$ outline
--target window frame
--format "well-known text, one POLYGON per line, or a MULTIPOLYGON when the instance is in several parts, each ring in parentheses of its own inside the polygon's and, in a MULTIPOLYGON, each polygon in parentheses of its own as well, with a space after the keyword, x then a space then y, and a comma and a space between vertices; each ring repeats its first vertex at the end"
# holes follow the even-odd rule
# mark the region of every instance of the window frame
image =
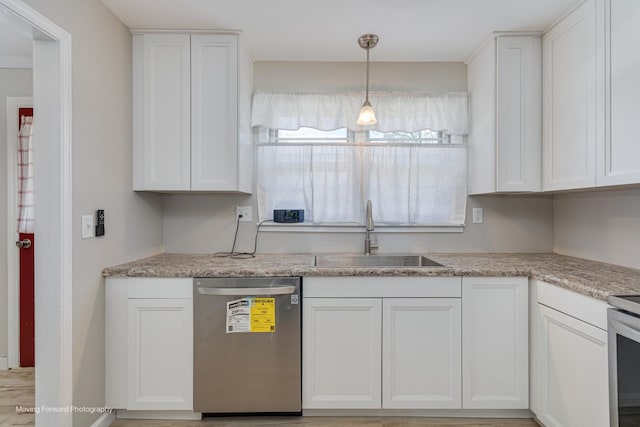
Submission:
MULTIPOLYGON (((376 132, 373 128, 360 131, 352 131, 346 128, 340 128, 347 132, 346 138, 336 138, 332 140, 328 138, 318 138, 317 142, 313 142, 314 138, 302 139, 291 138, 289 142, 284 138, 279 138, 277 134, 282 129, 275 129, 259 127, 257 131, 257 140, 256 147, 263 145, 294 145, 298 144, 305 145, 315 144, 322 145, 356 145, 360 144, 369 145, 389 145, 390 143, 378 138, 370 138, 371 132, 376 132), (322 140, 330 140, 330 142, 322 142, 322 140)), ((344 233, 362 233, 364 225, 356 223, 337 224, 279 223, 270 220, 266 220, 259 223, 260 231, 265 232, 344 233)), ((463 233, 466 224, 466 220, 464 224, 393 225, 383 224, 375 224, 375 232, 384 234, 409 233, 463 233)), ((439 141, 435 143, 426 143, 430 145, 451 146, 463 148, 468 148, 465 137, 461 143, 453 143, 450 135, 443 131, 430 131, 438 134, 439 138, 423 138, 427 141, 439 141)), ((398 145, 419 145, 425 142, 414 142, 414 140, 404 140, 398 145)), ((467 215, 470 207, 466 206, 467 215)))
POLYGON ((346 131, 346 138, 336 138, 328 137, 320 138, 313 137, 301 138, 281 137, 277 134, 281 132, 295 132, 295 131, 283 129, 261 129, 267 134, 266 138, 259 138, 258 144, 312 144, 316 143, 321 144, 351 144, 358 143, 381 144, 421 144, 444 145, 452 144, 451 140, 451 136, 444 131, 435 131, 427 129, 421 131, 415 132, 393 131, 395 132, 381 132, 374 129, 368 129, 360 131, 352 131, 346 128, 341 128, 330 131, 326 131, 305 127, 299 129, 310 129, 321 132, 334 132, 340 130, 346 131), (371 137, 373 132, 388 134, 396 132, 411 133, 428 132, 435 133, 437 137, 415 138, 400 138, 396 139, 380 137, 371 137))

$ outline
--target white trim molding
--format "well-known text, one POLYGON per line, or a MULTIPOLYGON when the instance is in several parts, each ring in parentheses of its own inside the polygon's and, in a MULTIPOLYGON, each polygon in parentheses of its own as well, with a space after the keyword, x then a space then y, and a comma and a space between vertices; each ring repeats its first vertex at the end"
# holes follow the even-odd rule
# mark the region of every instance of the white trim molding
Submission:
POLYGON ((18 187, 17 180, 17 151, 18 141, 17 137, 19 129, 18 122, 18 108, 33 108, 33 99, 29 97, 7 97, 6 101, 7 117, 7 141, 6 148, 7 190, 7 252, 8 322, 8 351, 7 362, 8 368, 15 368, 19 366, 19 269, 19 253, 16 249, 14 242, 19 237, 16 231, 17 217, 17 191, 18 187))
POLYGON ((109 411, 103 413, 94 423, 92 423, 90 427, 107 427, 109 426, 115 421, 116 417, 116 411, 114 410, 107 410, 109 411))
POLYGON ((0 68, 17 68, 21 69, 24 68, 29 69, 33 67, 33 63, 32 56, 26 55, 0 55, 0 68))
MULTIPOLYGON (((71 128, 72 118, 72 39, 70 34, 31 7, 19 0, 0 0, 0 4, 34 29, 34 106, 39 126, 39 148, 36 152, 37 174, 35 198, 36 210, 48 214, 40 216, 36 224, 37 242, 35 246, 35 304, 36 368, 35 382, 37 407, 71 407, 73 400, 72 323, 72 234, 71 226, 72 194, 71 178, 72 160, 71 128)), ((35 416, 36 425, 46 427, 51 426, 72 425, 72 412, 41 413, 35 416)))
POLYGON ((7 357, 0 357, 0 371, 9 369, 8 368, 8 361, 7 357))

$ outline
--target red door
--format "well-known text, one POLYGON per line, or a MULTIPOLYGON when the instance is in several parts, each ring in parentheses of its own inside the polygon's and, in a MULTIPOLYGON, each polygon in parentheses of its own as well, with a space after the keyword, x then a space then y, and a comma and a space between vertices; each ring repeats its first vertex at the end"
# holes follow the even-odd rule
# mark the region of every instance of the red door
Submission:
MULTIPOLYGON (((20 253, 20 265, 19 269, 20 285, 20 329, 19 333, 20 339, 20 367, 31 367, 35 365, 35 323, 34 308, 35 304, 34 299, 34 234, 28 233, 20 233, 19 238, 21 242, 30 241, 30 245, 23 244, 23 247, 19 249, 20 253)), ((33 108, 19 108, 19 126, 21 125, 23 116, 33 116, 33 108)))

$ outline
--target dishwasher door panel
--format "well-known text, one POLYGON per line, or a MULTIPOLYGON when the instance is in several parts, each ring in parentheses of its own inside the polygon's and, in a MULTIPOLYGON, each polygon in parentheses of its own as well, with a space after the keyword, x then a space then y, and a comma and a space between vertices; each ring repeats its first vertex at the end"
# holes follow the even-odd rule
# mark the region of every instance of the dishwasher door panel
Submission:
POLYGON ((206 413, 296 412, 301 412, 301 334, 299 294, 299 278, 250 278, 246 279, 196 279, 194 287, 194 411, 206 413), (227 302, 254 296, 275 298, 275 332, 257 332, 227 333, 226 327, 227 313, 227 302), (281 296, 275 288, 282 289, 287 286, 296 286, 290 292, 281 296), (210 294, 198 292, 198 286, 213 288, 210 294), (238 289, 237 295, 230 295, 232 287, 238 289), (274 287, 272 295, 264 287, 274 287), (221 288, 223 295, 213 295, 221 288))

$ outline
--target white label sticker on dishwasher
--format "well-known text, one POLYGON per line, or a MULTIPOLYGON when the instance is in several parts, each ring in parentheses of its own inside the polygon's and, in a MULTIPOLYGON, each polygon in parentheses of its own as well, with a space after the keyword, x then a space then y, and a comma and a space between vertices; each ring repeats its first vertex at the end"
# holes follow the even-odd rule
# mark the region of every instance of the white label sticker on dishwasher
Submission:
POLYGON ((227 310, 226 333, 265 332, 275 332, 275 298, 253 297, 249 297, 227 302, 227 310))
POLYGON ((230 333, 249 332, 251 324, 250 320, 250 307, 251 303, 249 298, 244 298, 239 300, 227 301, 226 333, 230 333))

